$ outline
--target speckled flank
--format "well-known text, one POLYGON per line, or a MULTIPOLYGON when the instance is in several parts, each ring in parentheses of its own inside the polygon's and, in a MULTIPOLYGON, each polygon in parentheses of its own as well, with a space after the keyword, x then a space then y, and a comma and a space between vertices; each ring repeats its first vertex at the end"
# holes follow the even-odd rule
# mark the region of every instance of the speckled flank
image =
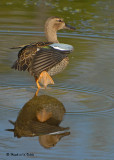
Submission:
POLYGON ((48 72, 50 76, 56 75, 58 73, 62 72, 67 66, 69 62, 69 58, 67 57, 65 58, 58 64, 49 70, 48 72))

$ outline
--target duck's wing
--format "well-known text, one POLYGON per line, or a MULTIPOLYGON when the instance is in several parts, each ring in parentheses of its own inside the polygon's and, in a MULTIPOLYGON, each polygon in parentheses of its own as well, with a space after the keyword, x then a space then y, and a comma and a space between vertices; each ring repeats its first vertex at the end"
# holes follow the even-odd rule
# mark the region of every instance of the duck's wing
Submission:
POLYGON ((52 47, 48 46, 47 48, 41 48, 35 55, 31 64, 29 71, 32 75, 37 76, 39 76, 40 73, 44 71, 47 71, 58 64, 59 63, 65 58, 66 58, 68 53, 70 52, 66 51, 63 51, 55 49, 52 47))
POLYGON ((48 42, 36 42, 38 43, 34 43, 29 45, 24 46, 19 52, 18 54, 18 58, 13 65, 12 68, 16 69, 20 71, 24 71, 29 69, 29 67, 31 64, 33 58, 37 51, 41 49, 39 48, 41 48, 50 44, 52 43, 48 42))
POLYGON ((24 71, 28 69, 30 64, 31 64, 31 62, 33 58, 33 57, 37 51, 37 46, 35 45, 29 45, 24 47, 19 51, 18 56, 18 58, 14 63, 12 67, 12 68, 16 69, 20 71, 24 71))
POLYGON ((19 46, 9 48, 12 49, 17 49, 22 48, 26 46, 33 45, 35 45, 40 48, 48 45, 52 44, 52 42, 33 42, 33 43, 21 45, 19 46))

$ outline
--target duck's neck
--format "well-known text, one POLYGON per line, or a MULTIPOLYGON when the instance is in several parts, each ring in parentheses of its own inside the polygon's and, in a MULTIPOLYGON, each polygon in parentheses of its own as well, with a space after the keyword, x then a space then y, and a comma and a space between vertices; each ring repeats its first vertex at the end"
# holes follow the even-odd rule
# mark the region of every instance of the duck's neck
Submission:
POLYGON ((57 39, 57 32, 54 28, 46 26, 45 28, 45 32, 46 38, 48 42, 56 43, 60 43, 59 42, 57 39))

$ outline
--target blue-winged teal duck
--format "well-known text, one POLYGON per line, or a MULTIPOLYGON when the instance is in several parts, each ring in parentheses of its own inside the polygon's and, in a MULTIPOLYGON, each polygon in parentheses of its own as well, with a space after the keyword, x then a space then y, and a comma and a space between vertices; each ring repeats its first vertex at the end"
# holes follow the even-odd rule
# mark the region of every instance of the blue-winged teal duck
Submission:
POLYGON ((47 42, 41 42, 33 43, 29 45, 24 46, 19 52, 18 54, 18 58, 14 64, 13 64, 12 68, 22 71, 28 70, 30 73, 30 74, 34 76, 38 89, 36 93, 36 95, 38 94, 40 87, 39 83, 43 84, 45 88, 46 88, 48 84, 54 84, 54 82, 50 76, 52 76, 64 70, 67 65, 69 61, 67 54, 71 52, 73 48, 71 45, 60 44, 57 38, 57 31, 63 29, 69 29, 74 30, 75 28, 71 26, 65 24, 64 20, 62 18, 56 17, 51 17, 49 18, 48 18, 45 24, 45 33, 47 40, 47 42))

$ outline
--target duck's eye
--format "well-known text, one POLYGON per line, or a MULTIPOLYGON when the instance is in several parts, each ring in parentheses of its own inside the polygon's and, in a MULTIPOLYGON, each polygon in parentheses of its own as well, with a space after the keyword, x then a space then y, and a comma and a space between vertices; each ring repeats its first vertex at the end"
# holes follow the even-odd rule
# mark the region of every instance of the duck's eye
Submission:
POLYGON ((61 22, 63 21, 59 19, 59 20, 56 21, 61 22))

